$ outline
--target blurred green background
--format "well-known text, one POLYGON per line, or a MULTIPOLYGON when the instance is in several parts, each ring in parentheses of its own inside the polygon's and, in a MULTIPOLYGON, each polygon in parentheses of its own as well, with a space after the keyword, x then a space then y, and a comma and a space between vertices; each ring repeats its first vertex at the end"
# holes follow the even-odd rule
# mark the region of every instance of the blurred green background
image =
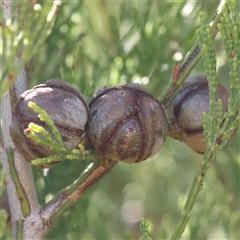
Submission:
MULTIPOLYGON (((29 64, 29 70, 30 88, 51 79, 62 79, 74 85, 89 101, 98 88, 105 86, 114 86, 131 82, 141 83, 156 99, 169 81, 174 63, 180 63, 197 39, 195 33, 199 25, 198 13, 203 10, 206 14, 206 23, 210 22, 218 5, 218 1, 114 1, 74 1, 72 2, 63 2, 58 12, 52 32, 29 64)), ((168 139, 156 156, 144 162, 137 164, 126 164, 120 163, 102 180, 93 187, 67 212, 63 216, 45 238, 50 239, 138 239, 142 236, 139 227, 139 221, 142 216, 150 223, 151 235, 153 239, 164 239, 169 238, 180 216, 192 181, 201 160, 202 156, 191 151, 187 146, 175 140, 168 139)), ((239 130, 234 139, 223 152, 219 153, 213 162, 204 182, 203 188, 192 211, 190 221, 181 239, 239 239, 239 130)), ((85 169, 89 162, 65 161, 48 170, 43 170, 33 166, 36 185, 40 203, 45 204, 59 191, 73 181, 85 169)), ((228 87, 229 66, 226 60, 224 49, 221 38, 217 35, 215 45, 218 60, 217 73, 220 82, 228 87)), ((204 74, 201 61, 191 74, 204 74)), ((39 4, 46 4, 46 1, 39 1, 39 4)))

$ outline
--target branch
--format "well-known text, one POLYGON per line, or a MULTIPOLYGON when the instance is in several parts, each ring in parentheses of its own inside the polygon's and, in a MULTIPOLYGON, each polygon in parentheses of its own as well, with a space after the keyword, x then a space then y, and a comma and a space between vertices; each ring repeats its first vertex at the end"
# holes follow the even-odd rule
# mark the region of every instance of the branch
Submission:
MULTIPOLYGON (((13 143, 9 133, 9 127, 11 123, 12 115, 11 109, 13 108, 11 101, 10 93, 9 90, 1 100, 1 110, 2 122, 1 124, 3 140, 3 145, 4 149, 1 149, 1 161, 3 169, 6 173, 7 179, 7 190, 10 208, 11 210, 11 218, 13 230, 12 234, 14 240, 21 235, 20 233, 23 229, 18 229, 19 223, 23 217, 22 206, 22 202, 26 203, 27 202, 31 211, 35 210, 39 208, 36 192, 34 185, 33 177, 32 173, 31 166, 24 158, 16 149, 13 143), (11 151, 14 160, 11 167, 8 160, 7 151, 11 151), (19 195, 19 191, 17 191, 16 184, 22 187, 22 191, 26 194, 22 195, 19 195), (15 169, 14 170, 16 174, 14 177, 11 173, 11 169, 15 169)), ((18 74, 11 93, 17 99, 23 92, 27 90, 27 73, 24 67, 18 74)), ((4 13, 6 19, 10 18, 11 6, 11 1, 3 0, 2 2, 2 6, 4 13)), ((15 63, 16 67, 18 65, 19 59, 16 58, 15 63)))
MULTIPOLYGON (((16 239, 17 233, 17 222, 19 219, 23 219, 22 208, 22 197, 24 197, 24 202, 28 202, 31 210, 39 208, 36 192, 34 185, 33 177, 32 173, 31 166, 24 158, 16 149, 13 143, 9 133, 9 128, 11 121, 12 117, 10 97, 9 91, 1 101, 2 125, 3 142, 4 150, 2 150, 2 157, 1 161, 3 169, 6 173, 7 177, 7 188, 8 196, 11 212, 11 217, 13 229, 13 239, 16 239), (16 176, 11 175, 11 170, 7 155, 7 150, 12 151, 14 162, 12 162, 12 167, 16 172, 16 176), (18 195, 17 189, 15 183, 21 185, 26 195, 23 196, 18 195)), ((27 79, 25 69, 23 69, 18 76, 14 85, 15 93, 17 98, 24 90, 27 85, 27 79)))
POLYGON ((44 207, 41 211, 41 217, 46 223, 49 227, 49 229, 54 225, 63 214, 66 211, 71 208, 74 204, 91 186, 97 182, 107 174, 117 163, 116 161, 113 161, 99 155, 98 154, 99 159, 94 163, 90 164, 88 168, 81 174, 79 178, 74 181, 71 185, 64 189, 44 207))

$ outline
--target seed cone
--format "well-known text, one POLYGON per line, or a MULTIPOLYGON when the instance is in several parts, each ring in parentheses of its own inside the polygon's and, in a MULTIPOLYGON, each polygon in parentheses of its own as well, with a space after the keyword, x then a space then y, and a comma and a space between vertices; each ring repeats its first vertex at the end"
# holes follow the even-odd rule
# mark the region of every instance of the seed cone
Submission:
POLYGON ((87 134, 95 149, 103 154, 110 159, 127 163, 140 162, 152 156, 157 153, 165 141, 167 132, 167 125, 165 113, 160 103, 156 100, 142 87, 138 84, 134 84, 132 83, 113 88, 104 88, 99 90, 94 96, 89 105, 89 121, 87 127, 87 134))

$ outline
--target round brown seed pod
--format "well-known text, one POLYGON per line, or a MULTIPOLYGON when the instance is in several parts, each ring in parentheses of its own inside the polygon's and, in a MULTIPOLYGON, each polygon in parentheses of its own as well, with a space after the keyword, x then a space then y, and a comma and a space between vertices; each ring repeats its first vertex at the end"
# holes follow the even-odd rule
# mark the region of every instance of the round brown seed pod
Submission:
MULTIPOLYGON (((28 102, 34 102, 41 108, 45 110, 58 129, 62 138, 65 147, 71 150, 77 147, 78 145, 84 137, 85 133, 85 126, 88 120, 88 106, 83 96, 71 85, 61 80, 50 80, 43 84, 37 85, 32 89, 24 92, 18 100, 15 109, 10 131, 11 135, 16 147, 25 157, 30 162, 37 158, 47 157, 56 154, 50 150, 47 146, 43 146, 37 145, 30 139, 25 136, 24 131, 28 130, 28 125, 32 122, 43 127, 52 134, 48 126, 38 118, 38 113, 28 106, 28 102)), ((51 163, 43 164, 39 167, 49 167, 57 163, 55 162, 51 163)))
POLYGON ((121 161, 126 163, 139 162, 143 161, 157 153, 165 141, 167 132, 167 123, 165 113, 160 103, 156 100, 142 87, 138 84, 130 83, 118 87, 110 88, 105 87, 99 90, 94 96, 89 105, 89 121, 87 127, 87 133, 90 140, 95 149, 103 154, 110 159, 117 161, 121 161))
MULTIPOLYGON (((173 101, 170 110, 170 119, 173 129, 167 134, 174 138, 184 142, 193 150, 198 153, 204 154, 207 148, 207 140, 203 134, 202 117, 202 112, 209 112, 209 88, 207 78, 204 76, 201 75, 197 76, 191 76, 187 77, 180 91, 176 96, 173 101)), ((229 94, 226 88, 222 85, 218 84, 216 95, 216 99, 222 99, 222 105, 223 113, 227 111, 228 107, 228 102, 229 94)))

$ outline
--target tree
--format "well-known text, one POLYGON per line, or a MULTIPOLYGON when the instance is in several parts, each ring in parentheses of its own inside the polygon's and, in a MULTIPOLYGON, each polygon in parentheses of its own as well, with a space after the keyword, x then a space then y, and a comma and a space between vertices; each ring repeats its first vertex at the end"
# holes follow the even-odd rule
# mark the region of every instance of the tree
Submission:
MULTIPOLYGON (((12 3, 10 14, 12 21, 2 22, 3 44, 3 59, 9 59, 2 62, 3 75, 2 94, 14 82, 16 90, 19 82, 22 88, 16 93, 18 97, 28 87, 21 82, 29 80, 29 88, 52 78, 64 80, 74 85, 89 101, 96 90, 105 85, 112 86, 127 82, 141 82, 154 97, 161 99, 163 90, 167 86, 174 63, 179 62, 196 41, 195 30, 200 26, 198 15, 200 10, 208 13, 205 23, 210 22, 218 3, 177 3, 139 2, 127 3, 79 2, 58 4, 42 1, 38 3, 26 4, 12 3)), ((118 163, 110 172, 108 177, 100 181, 69 210, 62 217, 47 237, 60 239, 75 238, 96 238, 106 239, 139 237, 139 219, 144 215, 154 226, 153 236, 166 238, 170 236, 174 227, 177 223, 191 180, 202 157, 188 149, 184 144, 168 139, 164 146, 154 158, 143 163, 127 165, 118 163), (184 153, 179 149, 184 148, 184 153)), ((5 149, 13 148, 14 162, 9 172, 6 151, 2 151, 3 168, 7 175, 7 185, 12 216, 13 236, 21 238, 21 231, 16 231, 24 225, 23 238, 40 238, 49 230, 49 226, 40 221, 38 210, 30 214, 33 220, 26 216, 25 221, 20 220, 25 216, 18 199, 21 194, 21 185, 18 189, 10 179, 15 167, 26 194, 31 206, 36 210, 43 206, 61 190, 75 180, 93 158, 86 161, 65 161, 47 171, 33 167, 34 187, 32 178, 31 167, 15 149, 10 138, 7 138, 8 127, 3 125, 2 132, 5 149), (34 220, 39 221, 38 229, 32 230, 34 220)), ((238 149, 238 136, 231 142, 225 151, 219 153, 213 162, 215 168, 210 168, 208 178, 192 212, 191 221, 184 236, 190 239, 220 237, 233 238, 237 236, 237 201, 239 190, 237 185, 238 167, 237 163, 238 149)), ((219 81, 228 86, 228 68, 235 74, 239 69, 233 71, 233 65, 239 62, 239 51, 232 52, 231 45, 224 36, 224 28, 221 33, 224 45, 219 38, 214 42, 219 66, 217 73, 219 81), (228 65, 226 60, 230 60, 230 52, 235 60, 228 65), (228 56, 224 57, 223 44, 228 56)), ((207 66, 193 64, 192 74, 203 74, 207 66)), ((205 57, 201 52, 205 64, 209 58, 208 53, 212 51, 211 43, 200 43, 208 46, 205 57)), ((235 129, 239 123, 238 113, 230 121, 235 129)), ((12 117, 2 112, 2 121, 4 125, 12 117)), ((239 109, 238 83, 236 79, 235 98, 239 109)), ((3 111, 10 98, 4 97, 2 107, 3 111)), ((204 157, 206 163, 216 152, 204 157)), ((239 39, 239 27, 234 30, 239 39)), ((234 42, 232 47, 236 49, 238 42, 234 42)), ((224 18, 231 19, 226 12, 224 18)), ((44 213, 51 215, 50 209, 44 213)), ((61 215, 59 211, 54 220, 61 215)), ((199 53, 195 59, 201 58, 199 53)), ((11 152, 7 156, 11 160, 11 152)), ((8 0, 2 2, 8 5, 8 0)), ((223 24, 229 31, 229 26, 223 24)))

